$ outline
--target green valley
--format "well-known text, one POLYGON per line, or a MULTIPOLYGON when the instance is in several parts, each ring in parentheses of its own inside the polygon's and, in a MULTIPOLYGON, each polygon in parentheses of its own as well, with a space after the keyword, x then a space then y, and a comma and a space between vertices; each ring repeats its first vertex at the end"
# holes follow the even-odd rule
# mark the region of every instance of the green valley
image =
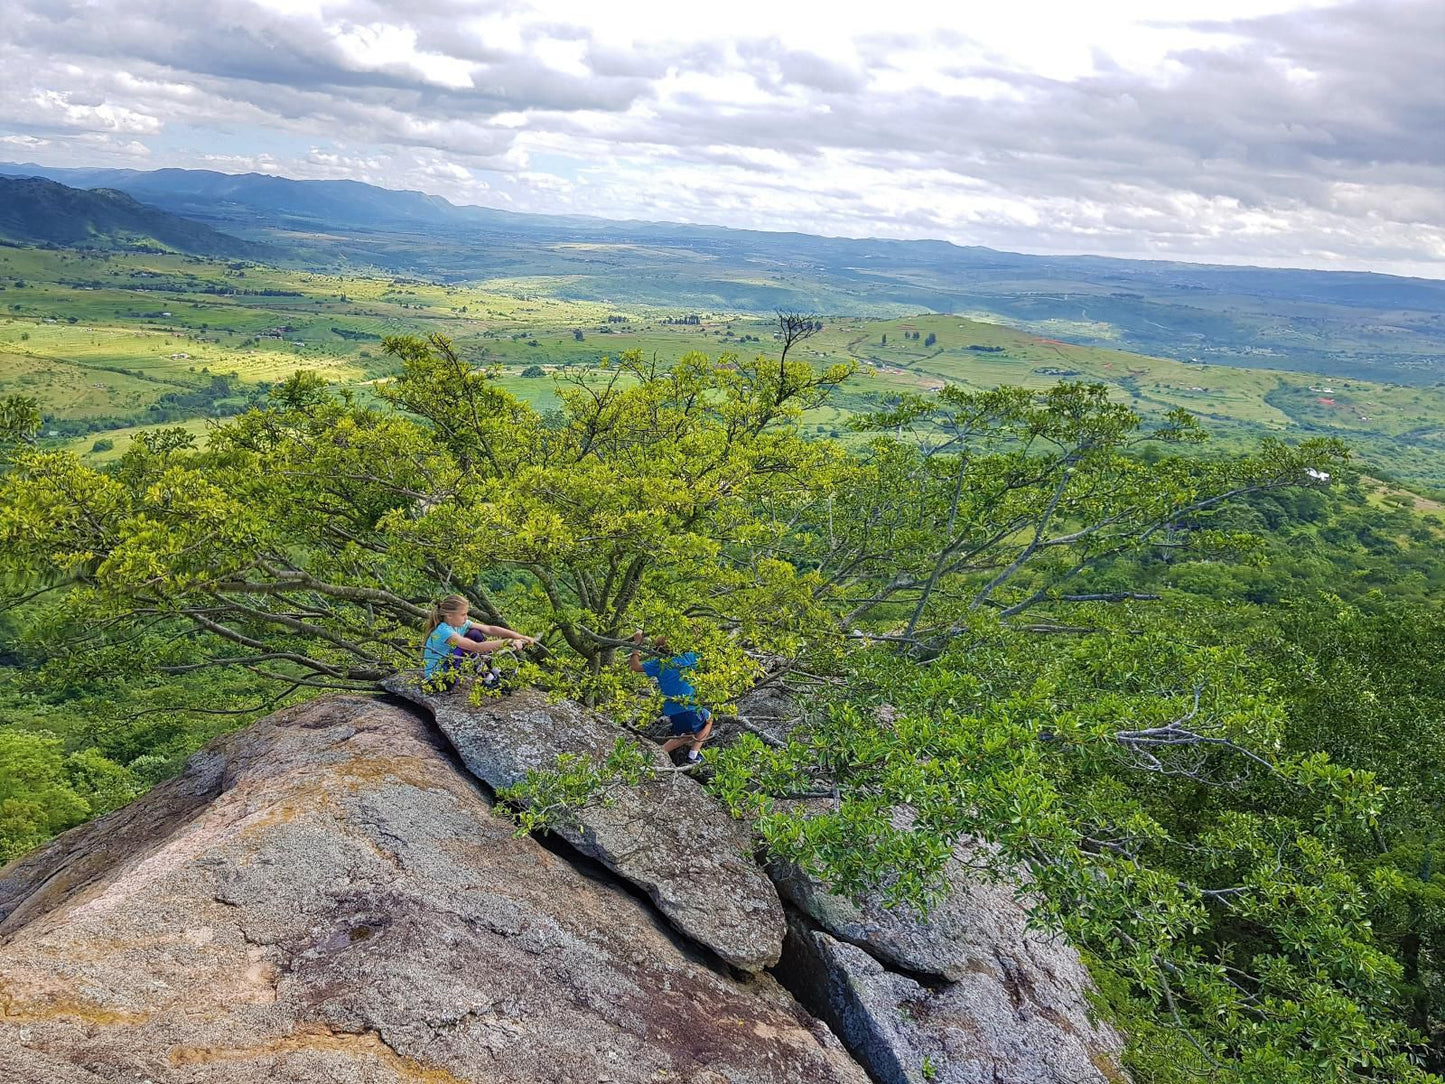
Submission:
MULTIPOLYGON (((338 274, 178 255, 0 248, 0 394, 23 393, 38 398, 46 414, 45 435, 98 458, 120 451, 132 433, 149 424, 184 422, 194 426, 241 409, 272 383, 302 369, 363 394, 394 370, 378 348, 383 335, 444 333, 471 359, 498 367, 502 385, 529 402, 553 403, 551 374, 559 368, 591 366, 629 349, 671 360, 691 351, 748 354, 772 348, 777 321, 770 315, 580 300, 567 296, 575 281, 567 276, 500 277, 459 284, 374 274, 338 274)), ((1445 488, 1445 388, 1147 357, 1096 345, 1082 345, 964 316, 928 313, 882 318, 821 313, 824 329, 805 344, 806 356, 818 363, 857 362, 859 371, 838 396, 806 419, 812 432, 835 433, 848 411, 870 408, 894 395, 952 384, 979 389, 1006 383, 1042 388, 1062 379, 1098 380, 1147 417, 1181 407, 1205 420, 1224 445, 1264 431, 1290 437, 1339 436, 1352 442, 1365 469, 1408 485, 1445 488)))

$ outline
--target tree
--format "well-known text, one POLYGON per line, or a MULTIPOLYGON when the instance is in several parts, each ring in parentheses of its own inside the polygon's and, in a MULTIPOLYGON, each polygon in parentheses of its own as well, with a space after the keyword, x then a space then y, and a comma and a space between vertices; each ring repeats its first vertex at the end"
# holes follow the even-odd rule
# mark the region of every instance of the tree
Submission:
POLYGON ((39 431, 42 421, 38 400, 31 397, 10 395, 0 399, 0 453, 15 445, 33 443, 39 431))
MULTIPOLYGON (((984 609, 1012 619, 1035 609, 1139 595, 1074 587, 1125 554, 1195 544, 1242 545, 1243 539, 1193 529, 1192 516, 1242 493, 1310 483, 1303 464, 1330 465, 1336 445, 1264 443, 1257 455, 1219 460, 1170 456, 1149 464, 1127 453, 1136 441, 1193 442, 1199 429, 1182 413, 1150 429, 1096 385, 1062 384, 1042 394, 1014 388, 907 398, 857 424, 878 434, 862 458, 802 436, 797 419, 848 375, 843 365, 819 372, 803 361, 689 355, 669 368, 630 353, 615 362, 558 376, 559 415, 541 416, 436 337, 385 340, 402 371, 378 392, 390 409, 362 406, 303 372, 271 390, 271 405, 218 429, 204 451, 182 430, 158 430, 136 438, 114 472, 95 471, 68 454, 21 449, 0 491, 3 566, 27 581, 60 573, 72 605, 114 625, 183 622, 212 649, 205 665, 245 666, 325 687, 366 684, 413 663, 417 624, 431 596, 460 589, 487 618, 544 629, 564 651, 548 661, 581 691, 568 659, 580 659, 593 696, 633 625, 692 624, 733 661, 730 694, 746 682, 741 644, 793 656, 867 623, 926 654, 937 651, 984 609)), ((806 336, 815 321, 784 317, 785 348, 806 336)))
POLYGON ((779 336, 782 342, 780 364, 786 363, 788 353, 794 345, 813 336, 822 330, 822 322, 813 316, 796 312, 779 310, 777 314, 779 325, 779 336))
POLYGON ((1370 830, 1353 837, 1352 865, 1373 875, 1378 885, 1369 917, 1381 943, 1390 946, 1400 961, 1409 1024, 1434 1040, 1430 1067, 1445 1071, 1445 1049, 1439 1041, 1445 1022, 1445 988, 1437 962, 1445 953, 1445 882, 1437 855, 1445 829, 1445 735, 1439 723, 1445 716, 1445 617, 1437 607, 1392 603, 1371 614, 1327 595, 1316 600, 1300 600, 1282 611, 1261 653, 1271 664, 1289 719, 1285 748, 1297 755, 1321 751, 1340 764, 1373 773, 1383 787, 1380 814, 1370 830))
POLYGON ((855 428, 876 434, 845 485, 825 492, 810 508, 794 512, 776 548, 821 577, 820 597, 826 596, 848 629, 867 622, 897 623, 894 636, 926 653, 937 650, 982 610, 1047 626, 1058 619, 1031 613, 1079 603, 1136 599, 1135 589, 1095 591, 1087 585, 1120 558, 1143 551, 1169 552, 1200 545, 1220 552, 1250 546, 1250 535, 1207 530, 1198 518, 1207 510, 1250 493, 1318 484, 1306 470, 1317 464, 1334 465, 1346 452, 1337 441, 1307 441, 1294 448, 1266 439, 1253 454, 1218 459, 1194 455, 1159 456, 1149 463, 1134 452, 1147 442, 1166 447, 1200 444, 1205 435, 1191 417, 1179 411, 1149 426, 1130 408, 1111 402, 1102 384, 1061 383, 1041 393, 1009 386, 977 393, 949 385, 930 397, 903 396, 891 409, 853 419, 855 428))
POLYGON ((690 355, 666 369, 634 352, 604 366, 558 377, 559 415, 544 416, 500 388, 489 371, 465 363, 443 337, 386 339, 402 372, 378 392, 391 409, 361 406, 302 372, 272 390, 272 405, 219 428, 203 450, 181 429, 138 435, 114 472, 95 471, 67 453, 25 452, 15 458, 0 495, 0 532, 6 569, 30 578, 60 574, 71 611, 117 638, 178 623, 204 656, 195 662, 178 647, 157 660, 177 673, 208 665, 245 667, 294 685, 353 688, 415 664, 419 623, 432 596, 460 590, 487 619, 545 633, 551 651, 539 676, 593 699, 622 683, 609 664, 636 624, 712 644, 713 681, 735 693, 755 667, 743 650, 791 651, 813 615, 810 585, 785 561, 747 555, 747 540, 759 532, 758 511, 834 471, 837 449, 802 439, 796 419, 848 374, 844 365, 820 373, 802 362, 690 355))
POLYGON ((0 731, 0 864, 5 863, 43 842, 56 832, 84 820, 91 812, 89 804, 68 785, 59 740, 49 737, 6 729, 0 731))
POLYGON ((1400 1012, 1406 971, 1376 934, 1371 913, 1396 893, 1392 880, 1349 860, 1381 807, 1384 791, 1369 773, 1333 763, 1315 750, 1283 751, 1289 730, 1270 662, 1212 634, 1214 615, 1149 614, 1137 610, 1118 622, 1105 610, 1092 616, 1097 631, 1072 638, 1043 637, 983 619, 925 666, 881 646, 853 656, 845 678, 806 705, 805 721, 785 743, 766 743, 750 735, 712 757, 715 793, 758 826, 771 854, 802 866, 844 894, 878 891, 899 906, 927 907, 945 863, 963 843, 979 875, 1013 877, 1025 867, 1036 921, 1062 930, 1084 951, 1131 1040, 1130 1061, 1141 1081, 1206 1079, 1236 1084, 1433 1081, 1407 1055, 1417 1039, 1400 1012))

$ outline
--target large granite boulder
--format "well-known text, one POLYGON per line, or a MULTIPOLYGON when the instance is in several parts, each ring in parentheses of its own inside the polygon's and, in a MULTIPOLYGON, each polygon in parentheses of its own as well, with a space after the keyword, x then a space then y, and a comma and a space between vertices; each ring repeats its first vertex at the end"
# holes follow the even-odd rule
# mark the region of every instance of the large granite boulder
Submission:
MULTIPOLYGON (((782 949, 784 920, 776 889, 752 856, 753 842, 746 827, 733 820, 697 781, 672 770, 669 759, 651 742, 638 742, 662 772, 638 786, 617 788, 610 804, 590 806, 577 816, 580 823, 559 826, 556 833, 579 851, 596 859, 645 892, 676 928, 735 967, 752 972, 776 964, 782 949)), ((421 706, 431 714, 471 772, 496 789, 519 783, 530 769, 552 769, 562 752, 605 758, 619 737, 637 740, 625 727, 570 702, 552 702, 535 690, 521 690, 473 705, 463 693, 427 695, 411 677, 401 676, 387 680, 386 689, 421 706)))
POLYGON ((254 1084, 304 1081, 308 1084, 634 1082, 777 1084, 867 1081, 831 1035, 766 974, 740 979, 677 936, 648 903, 599 866, 576 863, 513 831, 427 723, 403 709, 337 697, 289 710, 210 745, 185 771, 131 806, 66 834, 0 873, 0 1079, 10 1084, 254 1084))
POLYGON ((949 887, 937 905, 925 915, 906 907, 885 907, 878 893, 858 903, 828 891, 827 887, 792 865, 776 864, 770 869, 780 894, 840 940, 856 944, 893 967, 957 981, 991 966, 1001 952, 1027 959, 1062 989, 1077 991, 1090 988, 1089 976, 1074 952, 1065 950, 1057 937, 1027 927, 1028 911, 1017 895, 1022 873, 1001 879, 985 873, 997 864, 975 842, 957 846, 944 874, 949 887))
POLYGON ((789 982, 811 1008, 825 1016, 876 1080, 891 1082, 937 1081, 941 1084, 1057 1084, 1101 1084, 1123 1080, 1121 1035, 1097 1017, 1088 998, 1093 983, 1077 954, 1061 937, 1027 927, 1028 911, 1017 895, 1019 879, 989 880, 973 869, 982 854, 977 847, 959 847, 947 870, 949 889, 940 904, 925 917, 905 908, 886 908, 876 895, 855 905, 793 866, 774 869, 781 894, 799 910, 790 921, 786 966, 789 982))
POLYGON ((790 922, 786 961, 792 987, 829 1021, 873 1079, 883 1084, 1115 1084, 1128 1080, 1120 1066, 1118 1037, 1100 1028, 1076 1006, 1051 1006, 1032 985, 1029 972, 998 971, 974 981, 944 982, 895 971, 856 946, 839 941, 796 916, 790 922))

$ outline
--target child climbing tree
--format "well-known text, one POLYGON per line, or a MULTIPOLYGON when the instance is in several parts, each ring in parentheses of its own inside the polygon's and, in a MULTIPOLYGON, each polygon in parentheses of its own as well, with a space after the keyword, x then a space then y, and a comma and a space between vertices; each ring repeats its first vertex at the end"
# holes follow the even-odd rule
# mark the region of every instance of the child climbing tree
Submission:
MULTIPOLYGON (((137 437, 114 473, 95 471, 71 455, 19 446, 4 481, 3 549, 6 569, 63 584, 66 610, 117 634, 171 623, 204 649, 203 665, 248 667, 287 681, 342 688, 368 684, 411 662, 426 598, 458 590, 488 622, 548 629, 553 650, 545 680, 593 700, 619 678, 608 665, 639 620, 664 632, 687 623, 769 652, 795 653, 803 629, 818 623, 808 575, 775 557, 746 557, 750 539, 774 534, 769 512, 840 476, 848 462, 836 446, 803 440, 796 419, 848 374, 846 365, 818 372, 802 362, 691 355, 666 368, 633 352, 597 368, 558 376, 559 415, 546 418, 502 389, 488 371, 463 362, 445 338, 389 338, 383 346, 402 366, 375 408, 330 393, 319 378, 301 372, 275 389, 270 405, 218 429, 205 449, 179 429, 137 437)), ((746 684, 747 657, 737 647, 710 653, 732 684, 746 684)), ((148 645, 133 665, 174 663, 148 645)))

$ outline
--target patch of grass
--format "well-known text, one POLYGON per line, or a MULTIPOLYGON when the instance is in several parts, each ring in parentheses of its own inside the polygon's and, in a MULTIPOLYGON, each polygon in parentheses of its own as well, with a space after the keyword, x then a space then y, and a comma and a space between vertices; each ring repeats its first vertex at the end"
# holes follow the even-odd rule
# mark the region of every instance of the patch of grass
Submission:
POLYGON ((216 422, 206 419, 194 419, 162 425, 140 425, 108 430, 102 436, 88 435, 71 439, 62 446, 73 452, 89 465, 98 466, 117 461, 124 455, 136 434, 163 428, 182 428, 195 435, 198 444, 204 444, 207 433, 215 427, 216 422), (110 446, 95 450, 96 443, 104 445, 109 440, 110 446))

